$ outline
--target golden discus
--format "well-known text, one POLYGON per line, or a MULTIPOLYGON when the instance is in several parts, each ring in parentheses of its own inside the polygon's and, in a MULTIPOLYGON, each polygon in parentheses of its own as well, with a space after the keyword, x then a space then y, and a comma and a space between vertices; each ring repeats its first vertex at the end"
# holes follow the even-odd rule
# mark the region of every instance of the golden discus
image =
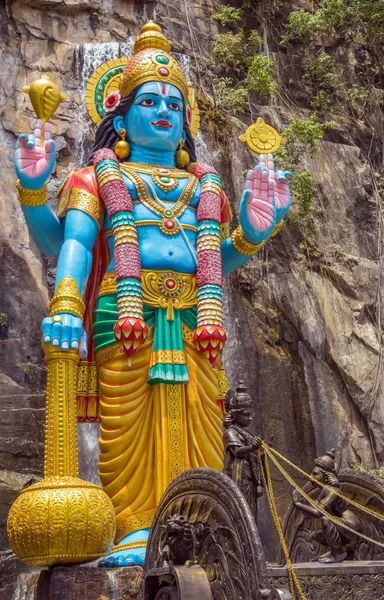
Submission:
POLYGON ((239 140, 246 143, 250 150, 258 154, 271 154, 277 151, 281 144, 285 142, 285 139, 281 137, 279 133, 271 126, 265 123, 261 116, 256 122, 247 129, 246 133, 239 136, 239 140))

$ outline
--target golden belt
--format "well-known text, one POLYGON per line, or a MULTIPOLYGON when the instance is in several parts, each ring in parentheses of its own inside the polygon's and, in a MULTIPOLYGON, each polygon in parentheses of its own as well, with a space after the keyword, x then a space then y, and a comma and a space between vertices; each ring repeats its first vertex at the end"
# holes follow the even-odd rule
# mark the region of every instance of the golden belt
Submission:
MULTIPOLYGON (((143 303, 155 309, 162 308, 167 310, 167 316, 168 320, 174 320, 174 309, 181 310, 185 310, 191 308, 197 304, 197 288, 195 275, 181 273, 174 271, 151 271, 143 269, 141 282, 143 298, 143 303)), ((99 289, 98 297, 109 295, 116 294, 117 290, 116 275, 115 271, 109 271, 105 275, 99 289)))

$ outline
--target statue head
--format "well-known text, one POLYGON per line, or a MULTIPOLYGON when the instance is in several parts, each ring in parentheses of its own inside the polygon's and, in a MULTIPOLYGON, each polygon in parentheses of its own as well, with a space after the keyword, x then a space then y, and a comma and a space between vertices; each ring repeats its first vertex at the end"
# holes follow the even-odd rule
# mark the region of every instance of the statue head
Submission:
POLYGON ((242 427, 247 427, 252 420, 251 413, 252 401, 247 389, 243 381, 240 381, 236 389, 234 394, 232 390, 228 390, 225 400, 225 406, 227 413, 223 424, 227 427, 234 423, 242 427))
POLYGON ((312 477, 318 481, 331 485, 337 485, 338 481, 337 477, 338 465, 336 448, 331 449, 333 450, 328 451, 323 455, 315 459, 315 466, 312 473, 312 477))
POLYGON ((170 43, 162 33, 161 28, 150 20, 142 29, 141 34, 135 43, 135 54, 128 62, 121 77, 120 92, 120 102, 104 118, 98 127, 90 161, 95 151, 103 147, 113 148, 118 140, 120 131, 125 129, 128 142, 140 147, 169 152, 176 151, 181 140, 185 143, 185 147, 192 161, 196 160, 194 145, 189 129, 190 116, 186 103, 188 96, 188 85, 180 65, 169 53, 170 43))

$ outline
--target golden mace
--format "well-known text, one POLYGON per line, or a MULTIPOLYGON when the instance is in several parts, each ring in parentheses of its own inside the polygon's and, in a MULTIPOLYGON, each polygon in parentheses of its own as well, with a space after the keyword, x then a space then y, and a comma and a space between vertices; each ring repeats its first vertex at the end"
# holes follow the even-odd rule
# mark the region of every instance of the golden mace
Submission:
POLYGON ((48 76, 44 74, 38 79, 34 81, 29 85, 22 88, 24 92, 28 93, 31 102, 37 116, 42 121, 41 142, 41 146, 44 147, 44 130, 45 124, 53 115, 62 101, 66 100, 66 95, 62 94, 58 86, 50 80, 48 76))
MULTIPOLYGON (((63 351, 52 346, 44 344, 45 359, 48 369, 46 400, 46 419, 44 469, 44 479, 22 491, 11 507, 7 524, 8 537, 12 549, 19 559, 31 565, 48 566, 56 564, 89 562, 103 556, 111 549, 115 532, 115 513, 111 500, 101 488, 78 477, 78 455, 76 393, 79 356, 75 350, 63 351)), ((49 119, 60 103, 62 96, 57 85, 56 104, 52 102, 48 111, 44 102, 45 87, 37 81, 29 87, 35 106, 43 107, 46 112, 36 111, 39 118, 49 119)))

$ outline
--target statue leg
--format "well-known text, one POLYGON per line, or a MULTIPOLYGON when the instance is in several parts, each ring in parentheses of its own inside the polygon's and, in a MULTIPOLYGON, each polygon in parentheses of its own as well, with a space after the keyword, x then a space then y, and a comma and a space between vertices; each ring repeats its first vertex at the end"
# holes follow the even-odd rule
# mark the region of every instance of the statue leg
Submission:
POLYGON ((342 539, 338 530, 336 526, 328 519, 324 517, 321 521, 322 525, 323 534, 327 543, 330 548, 330 553, 331 554, 327 553, 319 558, 319 562, 326 563, 337 563, 342 562, 346 558, 347 554, 344 549, 342 539))
POLYGON ((222 413, 217 401, 217 373, 200 353, 190 348, 186 349, 190 383, 182 385, 172 384, 158 384, 151 386, 147 384, 148 368, 150 361, 150 346, 134 354, 129 367, 126 356, 119 356, 108 360, 99 366, 100 393, 101 397, 100 475, 104 488, 115 506, 117 525, 115 545, 110 556, 100 566, 119 566, 133 564, 143 564, 145 557, 145 548, 150 526, 159 500, 172 479, 187 469, 206 466, 222 470, 223 462, 222 423, 222 413))

